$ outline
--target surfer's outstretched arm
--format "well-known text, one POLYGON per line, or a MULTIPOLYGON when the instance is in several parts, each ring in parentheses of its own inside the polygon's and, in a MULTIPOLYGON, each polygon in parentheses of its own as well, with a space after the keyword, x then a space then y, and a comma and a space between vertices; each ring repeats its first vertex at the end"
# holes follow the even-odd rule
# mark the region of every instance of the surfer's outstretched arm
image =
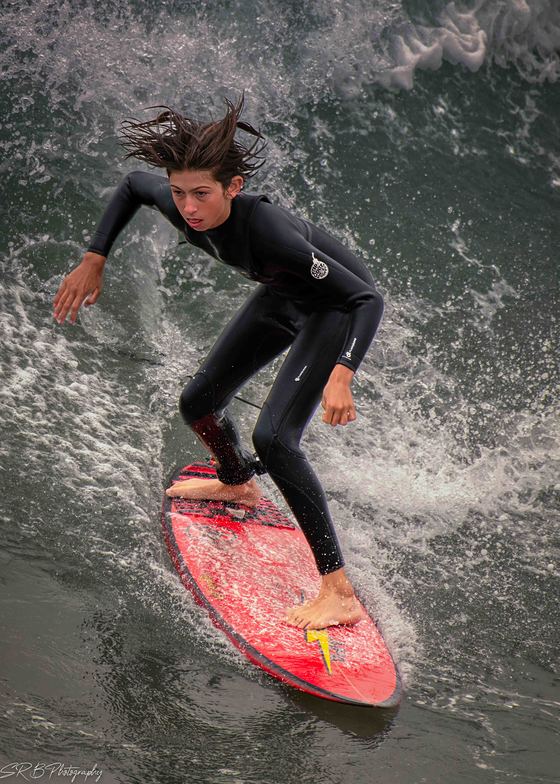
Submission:
POLYGON ((178 229, 184 228, 184 221, 174 204, 167 178, 145 172, 137 171, 125 176, 114 192, 109 203, 104 212, 81 263, 64 278, 54 299, 54 317, 61 325, 69 314, 71 322, 75 322, 81 305, 94 305, 102 291, 103 271, 105 262, 117 237, 142 205, 155 207, 178 229))
POLYGON ((147 172, 135 171, 126 175, 115 190, 90 242, 88 250, 108 257, 113 244, 120 233, 142 205, 157 208, 178 230, 184 229, 185 222, 174 204, 168 178, 147 172))

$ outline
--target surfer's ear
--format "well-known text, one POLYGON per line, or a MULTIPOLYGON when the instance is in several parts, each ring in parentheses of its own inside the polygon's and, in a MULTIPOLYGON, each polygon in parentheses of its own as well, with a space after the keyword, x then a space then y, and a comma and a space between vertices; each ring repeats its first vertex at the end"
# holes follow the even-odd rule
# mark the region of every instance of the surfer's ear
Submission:
POLYGON ((232 199, 236 197, 240 192, 243 188, 244 180, 240 175, 235 175, 232 179, 229 185, 225 190, 226 197, 232 199))

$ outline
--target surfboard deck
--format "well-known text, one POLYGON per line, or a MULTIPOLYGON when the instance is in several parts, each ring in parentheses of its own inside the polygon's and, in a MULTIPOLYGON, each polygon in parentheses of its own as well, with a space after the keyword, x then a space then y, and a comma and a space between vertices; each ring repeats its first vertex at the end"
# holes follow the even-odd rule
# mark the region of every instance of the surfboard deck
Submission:
MULTIPOLYGON (((401 686, 398 672, 377 625, 368 615, 355 626, 336 626, 321 630, 301 630, 287 624, 284 619, 286 608, 316 595, 321 581, 312 555, 303 533, 269 500, 263 497, 256 509, 225 502, 171 498, 164 494, 162 513, 163 530, 171 557, 183 583, 206 610, 214 623, 249 660, 274 677, 300 690, 325 699, 362 706, 395 707, 400 700, 401 686)), ((211 479, 216 477, 215 469, 209 464, 195 463, 175 470, 168 485, 189 478, 211 479)))

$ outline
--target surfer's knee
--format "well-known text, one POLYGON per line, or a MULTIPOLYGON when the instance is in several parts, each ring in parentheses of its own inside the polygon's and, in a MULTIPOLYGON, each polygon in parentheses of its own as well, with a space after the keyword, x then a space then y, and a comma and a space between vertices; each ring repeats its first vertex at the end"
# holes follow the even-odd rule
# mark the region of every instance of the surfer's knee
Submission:
POLYGON ((257 421, 252 437, 254 449, 262 464, 265 467, 269 451, 274 439, 274 432, 267 413, 263 406, 263 410, 257 421))
POLYGON ((189 383, 184 387, 179 400, 179 410, 185 422, 190 425, 202 418, 212 411, 212 407, 214 402, 210 384, 204 373, 197 373, 189 383))
POLYGON ((265 469, 269 472, 283 463, 292 459, 303 456, 299 448, 297 439, 290 439, 284 432, 280 432, 274 427, 270 413, 265 405, 255 427, 253 434, 253 443, 256 453, 265 469))

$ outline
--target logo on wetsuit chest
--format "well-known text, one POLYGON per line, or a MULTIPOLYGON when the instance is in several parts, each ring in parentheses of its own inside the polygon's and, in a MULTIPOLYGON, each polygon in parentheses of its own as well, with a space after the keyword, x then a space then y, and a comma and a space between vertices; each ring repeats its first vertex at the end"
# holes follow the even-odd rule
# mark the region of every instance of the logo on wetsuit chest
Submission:
POLYGON ((316 258, 312 251, 312 264, 310 272, 312 276, 316 279, 322 279, 326 277, 329 273, 329 269, 326 263, 316 258))

